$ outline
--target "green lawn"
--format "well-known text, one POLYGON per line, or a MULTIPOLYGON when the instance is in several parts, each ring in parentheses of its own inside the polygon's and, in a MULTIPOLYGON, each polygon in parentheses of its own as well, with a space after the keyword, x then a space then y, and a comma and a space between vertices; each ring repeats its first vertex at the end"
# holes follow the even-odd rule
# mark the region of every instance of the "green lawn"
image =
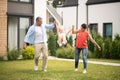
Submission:
POLYGON ((83 67, 82 63, 79 64, 79 70, 78 72, 74 72, 74 62, 65 61, 49 60, 48 63, 48 71, 46 72, 42 72, 41 69, 41 62, 39 62, 39 69, 38 71, 34 71, 33 69, 34 63, 33 65, 34 61, 32 60, 20 60, 16 61, 0 61, 0 80, 120 80, 120 65, 119 67, 111 66, 98 65, 92 64, 88 64, 88 67, 87 74, 84 74, 82 73, 83 67))

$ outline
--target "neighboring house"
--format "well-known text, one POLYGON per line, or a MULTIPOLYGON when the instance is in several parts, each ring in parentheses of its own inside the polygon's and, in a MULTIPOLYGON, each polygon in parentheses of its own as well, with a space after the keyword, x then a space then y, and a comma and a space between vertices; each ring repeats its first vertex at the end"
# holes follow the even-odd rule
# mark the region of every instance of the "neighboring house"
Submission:
POLYGON ((7 19, 8 23, 7 21, 7 26, 8 30, 7 35, 8 36, 7 41, 8 45, 7 43, 7 47, 9 50, 14 49, 21 49, 23 46, 23 40, 29 26, 32 25, 34 17, 34 1, 32 0, 8 0, 7 8, 8 6, 7 14, 8 19, 7 17, 7 19))
POLYGON ((1 0, 0 3, 0 25, 1 23, 0 28, 0 56, 8 55, 6 54, 8 49, 9 49, 9 50, 14 48, 18 49, 22 48, 23 40, 24 36, 26 32, 26 29, 33 23, 34 11, 34 7, 33 9, 34 5, 33 0, 1 0))
POLYGON ((88 16, 88 19, 87 19, 89 26, 90 24, 90 29, 93 29, 101 34, 104 38, 109 37, 112 39, 114 39, 114 35, 118 33, 119 35, 120 33, 120 0, 88 0, 86 4, 87 4, 88 8, 88 14, 87 12, 88 16))
POLYGON ((100 33, 100 35, 104 37, 105 39, 107 35, 108 36, 112 39, 114 39, 114 35, 118 33, 119 35, 120 33, 120 0, 65 0, 65 2, 63 6, 64 7, 58 7, 57 10, 59 14, 63 13, 63 26, 65 26, 66 30, 69 29, 69 28, 73 23, 75 26, 78 25, 77 28, 79 28, 82 23, 87 23, 89 25, 89 29, 92 30, 94 29, 96 32, 100 33), (76 16, 77 15, 79 16, 76 16))
POLYGON ((53 7, 50 1, 52 1, 50 0, 48 2, 47 0, 46 9, 46 18, 47 16, 46 20, 47 18, 47 23, 51 22, 51 20, 53 17, 56 21, 57 19, 57 22, 60 24, 62 24, 62 17, 58 14, 57 10, 53 7))
POLYGON ((61 23, 61 19, 59 15, 57 13, 54 8, 47 4, 46 0, 0 0, 0 56, 4 56, 7 55, 7 50, 17 49, 19 50, 23 48, 24 37, 30 25, 32 25, 35 21, 36 17, 40 16, 41 17, 43 18, 43 22, 45 22, 42 24, 50 23, 49 17, 53 17, 60 23, 61 23), (49 16, 46 15, 49 14, 49 16))

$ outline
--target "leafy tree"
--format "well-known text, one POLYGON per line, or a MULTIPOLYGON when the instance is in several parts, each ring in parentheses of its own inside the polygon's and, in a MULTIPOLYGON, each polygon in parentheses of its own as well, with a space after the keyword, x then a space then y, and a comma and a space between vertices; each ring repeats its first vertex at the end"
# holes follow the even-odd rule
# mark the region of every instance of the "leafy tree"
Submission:
POLYGON ((63 4, 65 0, 54 0, 52 4, 54 5, 52 6, 56 8, 58 4, 59 5, 62 5, 63 4))

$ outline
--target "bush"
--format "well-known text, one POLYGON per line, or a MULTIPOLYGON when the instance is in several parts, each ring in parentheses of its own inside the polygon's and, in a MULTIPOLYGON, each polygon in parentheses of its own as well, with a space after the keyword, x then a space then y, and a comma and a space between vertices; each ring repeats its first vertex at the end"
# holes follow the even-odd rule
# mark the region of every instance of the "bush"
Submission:
MULTIPOLYGON (((88 45, 89 51, 90 49, 88 56, 89 54, 89 57, 95 58, 93 57, 98 58, 102 58, 102 50, 101 53, 95 45, 94 47, 94 44, 92 42, 88 41, 88 45)), ((94 32, 92 33, 91 34, 91 35, 95 41, 99 44, 103 51, 103 39, 100 35, 99 33, 94 32)))
POLYGON ((25 49, 23 49, 22 56, 23 54, 23 59, 33 59, 34 57, 34 47, 32 46, 27 46, 27 48, 25 49))
POLYGON ((99 51, 98 47, 95 47, 95 50, 94 50, 96 58, 102 58, 103 56, 103 47, 104 49, 103 44, 104 42, 102 37, 97 39, 96 40, 96 41, 101 48, 101 51, 99 51))
POLYGON ((48 39, 48 49, 49 49, 52 56, 55 56, 56 54, 56 50, 58 45, 57 44, 57 35, 56 35, 52 32, 51 31, 48 39))
POLYGON ((95 53, 89 50, 88 51, 87 58, 95 58, 95 53))
POLYGON ((56 56, 60 58, 64 58, 73 59, 74 57, 75 51, 73 47, 71 47, 68 43, 66 47, 63 47, 56 50, 56 56))
POLYGON ((0 61, 4 60, 2 59, 4 58, 0 56, 0 61))
POLYGON ((115 37, 114 42, 113 40, 111 50, 110 57, 113 59, 120 59, 120 35, 116 34, 115 37))
POLYGON ((103 58, 108 58, 106 59, 110 58, 111 48, 111 42, 109 37, 107 37, 104 42, 104 47, 103 54, 103 58))
POLYGON ((8 51, 8 56, 7 54, 8 60, 16 60, 20 54, 20 53, 17 49, 13 49, 13 50, 8 51))
POLYGON ((70 37, 66 37, 68 44, 71 44, 69 45, 73 46, 73 41, 72 36, 68 36, 70 37))

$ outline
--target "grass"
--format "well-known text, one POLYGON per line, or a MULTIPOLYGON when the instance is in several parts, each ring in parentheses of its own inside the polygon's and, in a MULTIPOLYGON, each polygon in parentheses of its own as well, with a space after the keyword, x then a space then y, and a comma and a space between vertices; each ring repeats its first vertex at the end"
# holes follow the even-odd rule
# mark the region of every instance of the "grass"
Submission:
POLYGON ((93 64, 88 64, 88 69, 86 74, 84 74, 82 73, 83 67, 82 63, 79 64, 79 70, 78 72, 74 72, 74 62, 63 61, 51 60, 48 61, 48 69, 47 67, 48 71, 46 72, 42 72, 41 69, 41 60, 39 63, 39 69, 38 71, 34 71, 33 69, 34 63, 33 65, 34 61, 32 60, 19 60, 17 61, 0 61, 0 80, 120 80, 120 67, 110 66, 99 65, 93 64))

